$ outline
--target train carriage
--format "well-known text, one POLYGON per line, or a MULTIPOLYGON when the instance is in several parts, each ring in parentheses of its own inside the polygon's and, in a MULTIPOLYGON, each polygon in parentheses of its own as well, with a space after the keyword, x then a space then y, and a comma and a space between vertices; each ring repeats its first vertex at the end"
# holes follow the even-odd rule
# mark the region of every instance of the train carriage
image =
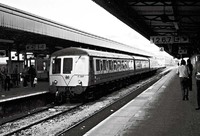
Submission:
POLYGON ((134 62, 135 66, 135 74, 141 74, 139 73, 149 72, 150 70, 150 59, 145 57, 137 56, 133 56, 135 63, 134 62))

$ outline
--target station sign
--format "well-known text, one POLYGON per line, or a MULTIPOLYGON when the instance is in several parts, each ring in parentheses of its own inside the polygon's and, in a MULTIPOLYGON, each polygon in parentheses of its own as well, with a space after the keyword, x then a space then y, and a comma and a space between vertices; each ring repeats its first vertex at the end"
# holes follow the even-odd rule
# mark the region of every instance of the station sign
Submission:
POLYGON ((189 38, 186 36, 150 36, 150 43, 159 44, 166 44, 181 43, 189 43, 189 38))
POLYGON ((26 46, 26 50, 29 51, 36 51, 41 50, 39 51, 46 50, 46 44, 27 44, 26 46))
POLYGON ((178 54, 182 54, 180 55, 185 54, 186 55, 187 54, 187 50, 185 49, 179 49, 178 52, 178 54))
POLYGON ((6 50, 0 50, 0 55, 1 57, 5 57, 6 55, 6 50))

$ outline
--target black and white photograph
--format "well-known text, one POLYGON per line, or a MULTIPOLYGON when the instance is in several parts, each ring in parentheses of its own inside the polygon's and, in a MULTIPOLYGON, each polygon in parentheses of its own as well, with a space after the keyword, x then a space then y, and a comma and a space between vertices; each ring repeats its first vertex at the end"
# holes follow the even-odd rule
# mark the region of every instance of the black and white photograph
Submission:
POLYGON ((0 136, 200 136, 200 13, 200 1, 196 0, 56 0, 0 0, 0 136))

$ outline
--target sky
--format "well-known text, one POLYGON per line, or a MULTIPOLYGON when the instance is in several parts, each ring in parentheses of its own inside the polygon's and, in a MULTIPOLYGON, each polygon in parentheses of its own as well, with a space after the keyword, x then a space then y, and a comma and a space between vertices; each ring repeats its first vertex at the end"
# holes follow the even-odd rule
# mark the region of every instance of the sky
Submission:
POLYGON ((96 35, 116 41, 137 48, 150 52, 157 52, 159 51, 158 47, 153 44, 134 30, 115 17, 98 5, 91 0, 0 0, 0 3, 19 9, 36 15, 59 23, 77 29, 96 35))

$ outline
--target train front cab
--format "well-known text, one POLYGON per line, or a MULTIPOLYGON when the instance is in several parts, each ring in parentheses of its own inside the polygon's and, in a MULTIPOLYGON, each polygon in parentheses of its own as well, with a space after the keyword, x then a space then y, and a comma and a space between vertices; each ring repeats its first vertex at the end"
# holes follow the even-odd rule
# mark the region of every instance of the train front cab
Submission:
POLYGON ((52 57, 51 59, 50 74, 50 88, 54 88, 49 90, 53 93, 55 93, 57 100, 58 98, 60 102, 64 100, 63 99, 71 97, 75 97, 75 95, 78 95, 85 91, 88 85, 89 75, 89 56, 85 55, 67 55, 65 56, 52 57))

